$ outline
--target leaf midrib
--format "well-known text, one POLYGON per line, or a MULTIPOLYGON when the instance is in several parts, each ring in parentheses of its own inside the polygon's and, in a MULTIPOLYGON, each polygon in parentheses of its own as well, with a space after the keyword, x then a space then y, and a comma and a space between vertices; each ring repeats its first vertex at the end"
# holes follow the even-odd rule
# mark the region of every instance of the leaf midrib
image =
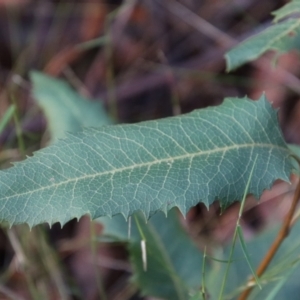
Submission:
POLYGON ((255 148, 253 147, 279 149, 286 152, 288 151, 285 147, 279 146, 273 144, 269 144, 261 143, 263 144, 250 143, 252 144, 246 143, 248 144, 243 144, 228 146, 211 150, 203 151, 194 153, 190 153, 182 155, 160 159, 144 163, 135 164, 128 166, 107 171, 95 173, 73 178, 54 184, 42 187, 25 192, 21 193, 17 193, 10 196, 1 197, 3 201, 3 199, 8 199, 13 198, 17 196, 21 196, 35 193, 41 191, 49 189, 54 188, 74 182, 84 180, 90 178, 94 178, 104 176, 109 174, 113 174, 125 171, 148 166, 152 166, 158 164, 166 162, 174 163, 174 161, 181 160, 188 158, 193 158, 199 156, 221 152, 227 152, 233 150, 244 148, 255 148))

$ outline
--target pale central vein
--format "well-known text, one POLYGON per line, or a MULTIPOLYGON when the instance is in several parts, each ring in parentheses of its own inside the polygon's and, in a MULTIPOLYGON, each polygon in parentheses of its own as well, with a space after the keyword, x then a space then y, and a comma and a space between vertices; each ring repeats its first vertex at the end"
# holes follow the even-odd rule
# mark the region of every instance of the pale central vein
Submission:
POLYGON ((282 150, 287 151, 287 149, 283 147, 270 144, 260 144, 253 143, 249 144, 245 144, 228 146, 211 150, 203 151, 194 153, 190 153, 182 155, 171 157, 159 159, 153 161, 131 165, 126 167, 118 168, 102 172, 95 173, 73 178, 49 185, 21 193, 16 193, 12 195, 2 197, 2 199, 8 199, 13 197, 26 195, 31 194, 45 190, 53 188, 57 188, 70 183, 88 179, 92 179, 110 174, 111 175, 129 170, 136 169, 144 167, 150 167, 162 163, 167 163, 171 164, 175 161, 194 158, 196 157, 218 153, 223 152, 227 152, 233 150, 245 148, 254 148, 252 147, 261 148, 269 148, 274 149, 276 148, 282 150))

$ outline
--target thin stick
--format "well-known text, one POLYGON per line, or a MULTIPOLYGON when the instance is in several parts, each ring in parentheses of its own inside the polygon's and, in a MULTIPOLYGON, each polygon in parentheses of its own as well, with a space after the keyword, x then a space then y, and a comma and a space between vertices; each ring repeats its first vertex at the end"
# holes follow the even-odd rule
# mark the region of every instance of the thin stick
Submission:
POLYGON ((90 233, 91 241, 90 239, 91 250, 93 262, 94 272, 96 280, 96 284, 97 286, 98 292, 100 299, 107 300, 107 298, 103 282, 102 277, 97 264, 97 259, 98 243, 97 239, 96 226, 94 221, 91 221, 90 228, 90 233))
MULTIPOLYGON (((295 191, 292 203, 288 213, 276 238, 263 259, 260 264, 256 272, 258 277, 262 275, 269 265, 271 261, 275 255, 280 246, 284 240, 288 235, 290 231, 291 227, 290 225, 293 219, 293 216, 296 210, 297 205, 300 197, 300 181, 299 179, 297 186, 296 191, 295 191)), ((238 299, 239 300, 246 300, 254 287, 249 284, 252 280, 253 282, 253 277, 249 280, 248 285, 249 285, 247 289, 245 289, 238 299)))
POLYGON ((230 250, 229 257, 224 277, 222 283, 218 299, 221 300, 223 299, 223 294, 225 287, 226 281, 229 273, 229 269, 231 264, 234 250, 237 238, 238 238, 238 230, 240 226, 240 222, 242 215, 245 203, 246 198, 250 185, 253 173, 257 158, 256 154, 255 160, 252 167, 248 181, 246 185, 243 198, 240 207, 239 213, 233 238, 232 243, 230 250))

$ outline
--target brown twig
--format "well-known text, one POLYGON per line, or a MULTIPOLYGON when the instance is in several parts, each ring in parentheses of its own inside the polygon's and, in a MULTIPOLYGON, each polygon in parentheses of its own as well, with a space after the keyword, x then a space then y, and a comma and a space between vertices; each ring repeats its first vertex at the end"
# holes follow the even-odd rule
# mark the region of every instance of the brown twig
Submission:
MULTIPOLYGON (((256 273, 259 278, 262 275, 269 265, 271 261, 275 255, 280 246, 289 233, 291 228, 291 224, 300 196, 300 180, 299 180, 296 188, 291 206, 279 232, 278 233, 276 238, 273 243, 269 249, 269 250, 261 262, 258 268, 256 273)), ((247 289, 245 289, 238 299, 239 300, 246 300, 249 295, 254 287, 249 284, 247 289)), ((249 280, 248 284, 249 283, 254 280, 253 277, 249 280)))

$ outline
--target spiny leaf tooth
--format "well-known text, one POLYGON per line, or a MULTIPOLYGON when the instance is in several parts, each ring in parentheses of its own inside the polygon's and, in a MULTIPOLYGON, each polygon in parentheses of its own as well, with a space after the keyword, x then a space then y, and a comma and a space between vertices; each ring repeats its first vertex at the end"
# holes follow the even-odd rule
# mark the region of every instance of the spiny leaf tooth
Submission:
POLYGON ((145 208, 145 210, 140 209, 140 210, 134 212, 137 213, 141 213, 146 221, 147 222, 155 212, 151 211, 147 208, 145 208))
POLYGON ((133 214, 134 213, 128 214, 130 213, 124 213, 122 212, 121 214, 124 218, 127 223, 128 221, 128 220, 133 214))
MULTIPOLYGON (((24 224, 27 224, 29 228, 30 231, 32 231, 32 228, 36 225, 38 224, 35 224, 35 222, 28 220, 30 221, 28 221, 24 224)), ((14 225, 13 223, 12 225, 14 225)))
MULTIPOLYGON (((186 214, 183 214, 181 210, 179 209, 177 208, 179 207, 176 207, 178 214, 180 214, 185 221, 186 217, 186 214)), ((175 208, 174 207, 174 209, 175 209, 175 208)))
POLYGON ((54 224, 59 224, 61 229, 63 227, 65 223, 58 218, 54 218, 56 219, 53 219, 46 223, 49 225, 50 229, 51 229, 54 224))
POLYGON ((165 207, 161 207, 163 208, 161 209, 166 218, 167 218, 169 209, 170 209, 170 207, 164 206, 165 207))
POLYGON ((133 221, 132 220, 133 215, 131 215, 125 220, 128 224, 133 221))
POLYGON ((180 212, 183 216, 185 218, 186 218, 187 210, 186 206, 184 205, 177 204, 175 207, 177 207, 180 212))
MULTIPOLYGON (((96 218, 94 218, 92 213, 89 211, 84 214, 88 217, 89 217, 90 221, 92 221, 96 218)), ((79 217, 78 215, 77 218, 79 217)))
POLYGON ((164 202, 164 203, 160 209, 162 211, 167 218, 168 212, 171 208, 172 208, 170 204, 169 205, 169 201, 168 201, 164 202))
POLYGON ((48 222, 50 221, 46 222, 45 222, 49 227, 49 229, 51 229, 53 225, 53 222, 48 222))
POLYGON ((109 217, 107 218, 111 219, 115 216, 117 215, 113 215, 110 213, 108 213, 99 217, 95 218, 95 220, 99 218, 105 217, 109 217))
MULTIPOLYGON (((78 223, 82 217, 83 218, 85 215, 89 215, 89 216, 91 215, 85 212, 84 214, 76 214, 73 218, 75 218, 77 221, 78 223)), ((72 218, 68 218, 65 222, 66 223, 72 219, 72 218)))
POLYGON ((134 212, 131 212, 127 209, 123 210, 122 212, 120 212, 122 216, 123 216, 126 221, 130 215, 131 216, 133 213, 134 212))
POLYGON ((209 208, 209 207, 212 203, 216 201, 216 197, 213 197, 215 196, 209 194, 207 197, 207 199, 201 199, 201 201, 205 206, 208 210, 209 208))
MULTIPOLYGON (((278 178, 288 183, 291 183, 290 174, 289 175, 287 174, 283 174, 283 176, 281 176, 278 178)), ((270 187, 271 189, 271 187, 277 179, 275 178, 272 183, 270 187)))
POLYGON ((288 183, 291 183, 289 176, 285 176, 287 174, 284 174, 284 176, 281 176, 275 177, 275 176, 268 181, 264 187, 255 191, 252 190, 250 194, 254 196, 258 201, 260 197, 263 192, 267 190, 270 190, 274 184, 274 182, 278 180, 282 180, 288 183))

